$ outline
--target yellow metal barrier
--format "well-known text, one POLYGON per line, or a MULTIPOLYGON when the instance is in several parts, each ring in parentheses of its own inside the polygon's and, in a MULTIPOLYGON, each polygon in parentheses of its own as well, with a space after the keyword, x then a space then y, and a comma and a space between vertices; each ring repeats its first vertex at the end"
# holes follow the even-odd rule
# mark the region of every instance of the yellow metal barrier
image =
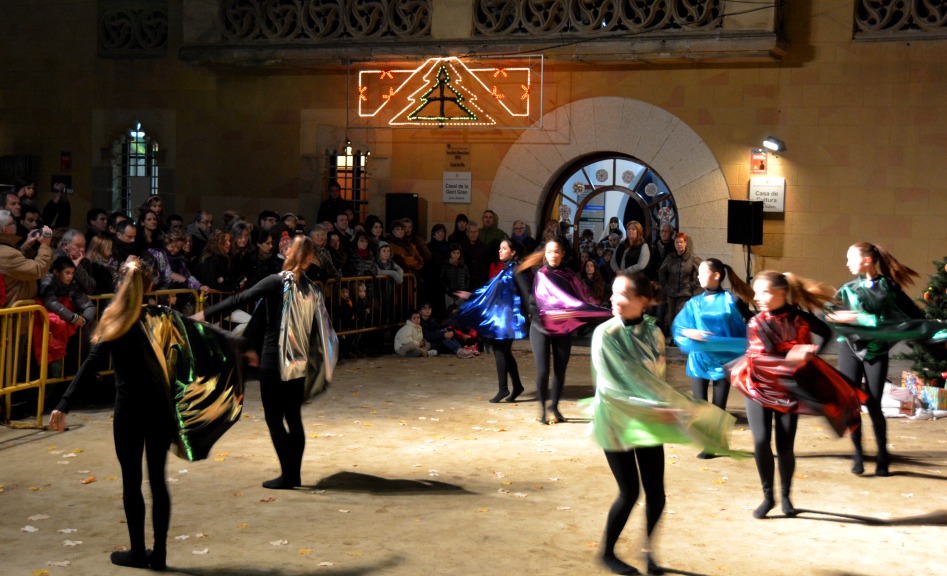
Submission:
MULTIPOLYGON (((0 398, 4 403, 4 417, 9 420, 12 404, 11 393, 37 388, 37 409, 36 426, 42 426, 46 385, 72 381, 87 353, 89 337, 84 326, 71 338, 76 342, 62 362, 61 368, 55 376, 49 374, 48 350, 49 344, 49 312, 42 306, 30 301, 18 301, 12 307, 0 310, 0 398), (34 337, 35 322, 43 322, 42 339, 37 342, 34 337), (32 352, 38 346, 40 351, 39 362, 34 357, 32 352)), ((355 277, 329 281, 323 287, 329 314, 337 333, 341 336, 380 330, 402 325, 410 312, 417 308, 416 277, 406 273, 402 283, 396 285, 390 277, 355 277), (348 287, 353 306, 357 306, 358 284, 365 284, 368 293, 369 313, 366 320, 343 326, 341 315, 341 287, 348 287)), ((201 293, 188 289, 162 290, 149 293, 149 297, 160 298, 187 294, 194 298, 196 312, 227 298, 232 293, 213 291, 201 293)), ((96 323, 114 294, 89 296, 96 307, 96 323)), ((223 330, 232 330, 236 324, 228 318, 219 323, 223 330)), ((99 373, 104 375, 112 373, 111 365, 106 370, 99 373)), ((251 312, 253 304, 247 304, 245 312, 251 312)))
POLYGON ((31 304, 12 308, 0 309, 0 340, 3 344, 0 348, 0 394, 4 402, 4 415, 8 420, 12 405, 11 393, 32 388, 38 389, 37 415, 37 426, 42 425, 43 404, 47 379, 49 324, 48 314, 44 306, 31 304), (35 322, 43 322, 42 339, 39 343, 33 342, 35 322), (38 365, 32 361, 31 352, 37 343, 42 351, 38 365))

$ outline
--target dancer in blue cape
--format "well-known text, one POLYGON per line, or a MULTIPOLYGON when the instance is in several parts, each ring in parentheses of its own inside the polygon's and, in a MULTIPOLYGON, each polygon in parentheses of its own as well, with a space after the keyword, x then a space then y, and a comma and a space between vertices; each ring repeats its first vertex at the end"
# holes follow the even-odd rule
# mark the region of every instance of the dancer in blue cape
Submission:
POLYGON ((609 510, 603 541, 601 562, 615 574, 636 574, 639 570, 616 557, 615 546, 639 495, 639 477, 645 492, 646 531, 649 543, 647 561, 649 574, 663 574, 651 554, 650 542, 665 505, 663 443, 693 443, 713 454, 738 455, 729 449, 729 437, 735 418, 712 404, 681 394, 665 381, 665 338, 652 317, 643 315, 653 296, 650 282, 644 274, 619 273, 613 284, 612 311, 615 316, 595 329, 591 345, 592 373, 596 397, 582 401, 592 419, 591 431, 605 455, 619 488, 619 494, 609 510))
POLYGON ((505 239, 500 242, 499 251, 500 271, 486 284, 473 293, 457 292, 456 296, 468 300, 461 308, 458 314, 451 318, 450 322, 476 329, 481 336, 492 341, 498 377, 498 393, 488 401, 494 404, 505 399, 513 403, 524 390, 520 378, 517 363, 512 353, 513 340, 525 338, 527 331, 526 319, 522 309, 527 300, 523 296, 529 294, 528 278, 515 270, 524 247, 514 240, 505 239), (512 380, 512 393, 507 382, 512 380))
MULTIPOLYGON (((690 377, 693 396, 701 400, 708 400, 708 386, 713 385, 712 403, 725 411, 731 385, 724 365, 742 356, 747 347, 746 323, 753 315, 747 304, 753 300, 753 290, 736 275, 731 267, 714 258, 709 258, 701 263, 698 270, 698 279, 705 292, 691 298, 674 319, 672 329, 674 339, 682 351, 687 354, 686 374, 690 377), (722 284, 729 277, 731 291, 722 289, 722 284)), ((714 457, 711 453, 701 452, 696 457, 704 459, 714 457)))

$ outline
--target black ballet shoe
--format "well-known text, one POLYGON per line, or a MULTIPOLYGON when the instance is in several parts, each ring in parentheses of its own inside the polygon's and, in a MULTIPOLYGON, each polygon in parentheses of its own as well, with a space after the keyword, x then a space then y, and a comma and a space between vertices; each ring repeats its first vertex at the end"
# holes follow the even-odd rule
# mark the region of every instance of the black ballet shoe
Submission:
POLYGON ((286 479, 282 476, 262 482, 262 486, 267 489, 288 490, 300 486, 301 483, 299 479, 286 479))
POLYGON ((661 575, 665 574, 665 570, 656 563, 650 555, 649 555, 647 559, 647 575, 661 575))
POLYGON ((781 506, 782 510, 785 516, 789 517, 793 517, 797 516, 798 512, 794 507, 791 501, 788 496, 782 496, 781 506))
POLYGON ((882 463, 880 462, 876 465, 875 474, 876 477, 888 477, 893 476, 889 470, 888 463, 884 462, 882 463))
POLYGON ((552 415, 553 416, 549 419, 549 423, 553 424, 558 423, 563 423, 568 421, 556 408, 551 409, 552 415))
POLYGON ((523 386, 514 386, 511 394, 507 398, 507 402, 515 402, 519 395, 523 393, 525 389, 523 386))
POLYGON ((166 562, 167 550, 147 550, 147 559, 148 563, 152 569, 158 571, 165 570, 167 566, 166 562))
POLYGON ((110 558, 112 564, 120 566, 135 568, 148 568, 149 566, 147 555, 137 554, 132 551, 116 551, 111 553, 110 558))
POLYGON ((494 397, 489 400, 490 403, 498 403, 509 396, 510 393, 507 391, 499 391, 494 397))
POLYGON ((614 574, 629 575, 640 574, 639 570, 633 566, 626 563, 619 559, 613 554, 600 556, 600 562, 614 574))
POLYGON ((540 424, 547 425, 549 424, 549 419, 548 421, 546 413, 547 412, 543 411, 540 416, 536 419, 540 424))
POLYGON ((854 475, 860 475, 864 473, 864 468, 863 457, 861 453, 856 452, 853 456, 853 462, 851 470, 854 475))
POLYGON ((759 519, 765 518, 769 511, 772 510, 775 505, 774 500, 768 499, 764 499, 762 503, 754 510, 752 514, 754 518, 759 519))
POLYGON ((713 454, 703 451, 702 451, 695 456, 699 459, 712 459, 717 458, 717 455, 713 454))

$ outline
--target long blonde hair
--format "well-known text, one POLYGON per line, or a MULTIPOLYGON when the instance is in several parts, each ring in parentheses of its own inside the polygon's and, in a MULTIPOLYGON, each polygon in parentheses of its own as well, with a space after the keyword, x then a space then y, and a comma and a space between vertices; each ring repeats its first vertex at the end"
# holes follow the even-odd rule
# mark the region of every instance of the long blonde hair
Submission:
POLYGON ((141 308, 146 291, 150 289, 152 284, 152 270, 147 264, 134 257, 129 257, 119 271, 119 287, 109 306, 105 309, 90 341, 94 344, 116 340, 128 332, 139 321, 141 308))
POLYGON ((766 270, 757 274, 753 279, 767 281, 772 288, 781 289, 787 292, 786 299, 788 303, 812 312, 818 309, 824 309, 826 304, 833 301, 837 289, 827 283, 802 277, 789 272, 783 273, 772 270, 766 270))
POLYGON ((283 266, 283 271, 291 271, 297 279, 303 274, 315 257, 315 245, 311 239, 307 236, 299 235, 294 240, 286 256, 285 262, 283 266))

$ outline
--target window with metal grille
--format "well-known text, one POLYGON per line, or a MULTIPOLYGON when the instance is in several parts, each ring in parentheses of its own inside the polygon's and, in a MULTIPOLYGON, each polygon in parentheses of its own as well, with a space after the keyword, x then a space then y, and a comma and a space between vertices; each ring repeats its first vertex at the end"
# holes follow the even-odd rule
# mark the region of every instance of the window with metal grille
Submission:
POLYGON ((136 209, 143 204, 148 197, 159 193, 159 171, 156 158, 159 148, 158 142, 144 132, 139 122, 113 143, 112 178, 112 209, 121 211, 133 217, 136 209))

